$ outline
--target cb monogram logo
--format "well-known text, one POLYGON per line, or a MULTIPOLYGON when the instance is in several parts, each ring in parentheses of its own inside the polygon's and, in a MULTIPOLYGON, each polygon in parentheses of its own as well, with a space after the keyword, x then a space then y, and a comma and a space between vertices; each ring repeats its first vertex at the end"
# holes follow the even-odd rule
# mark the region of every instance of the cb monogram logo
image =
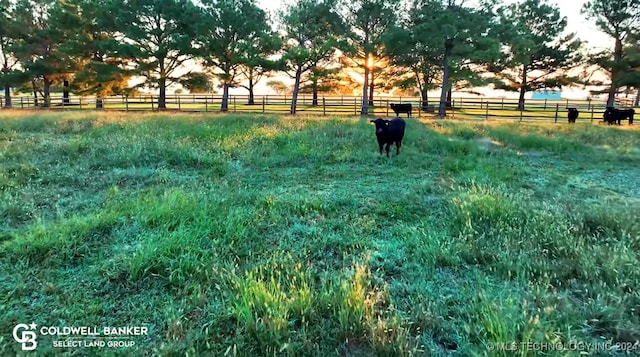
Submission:
POLYGON ((16 342, 22 344, 22 351, 30 351, 35 350, 37 346, 36 324, 31 324, 29 325, 25 324, 19 324, 14 327, 13 332, 13 337, 16 342))

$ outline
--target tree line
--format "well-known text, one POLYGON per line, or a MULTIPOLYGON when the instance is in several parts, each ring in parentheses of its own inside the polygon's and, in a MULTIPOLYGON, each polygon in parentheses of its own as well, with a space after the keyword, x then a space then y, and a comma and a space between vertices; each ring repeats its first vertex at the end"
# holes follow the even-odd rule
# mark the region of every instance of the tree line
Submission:
POLYGON ((438 115, 445 116, 453 91, 488 85, 494 88, 519 92, 519 109, 525 109, 525 92, 577 84, 605 86, 609 105, 613 105, 616 94, 624 89, 640 91, 640 2, 636 0, 589 0, 580 12, 612 39, 613 50, 590 52, 576 34, 566 33, 567 21, 556 6, 544 0, 524 0, 508 4, 487 0, 472 3, 464 0, 294 0, 272 16, 251 0, 6 0, 0 4, 0 82, 4 87, 5 107, 11 107, 11 88, 32 92, 41 107, 51 106, 51 87, 63 89, 63 101, 69 101, 69 92, 100 97, 117 94, 129 94, 142 87, 158 89, 158 109, 166 108, 166 88, 176 83, 193 92, 213 91, 213 78, 222 90, 222 112, 228 109, 229 87, 245 87, 249 93, 249 104, 253 104, 255 83, 275 73, 286 73, 294 80, 290 113, 295 114, 298 94, 302 91, 313 93, 313 103, 317 104, 318 93, 355 80, 349 73, 359 73, 362 97, 361 114, 366 114, 373 103, 374 88, 402 88, 419 92, 424 107, 436 102, 438 115), (592 80, 592 75, 599 71, 607 75, 608 82, 592 80), (440 97, 432 101, 427 92, 440 87, 440 97), (129 85, 135 77, 143 79, 137 85, 129 85))

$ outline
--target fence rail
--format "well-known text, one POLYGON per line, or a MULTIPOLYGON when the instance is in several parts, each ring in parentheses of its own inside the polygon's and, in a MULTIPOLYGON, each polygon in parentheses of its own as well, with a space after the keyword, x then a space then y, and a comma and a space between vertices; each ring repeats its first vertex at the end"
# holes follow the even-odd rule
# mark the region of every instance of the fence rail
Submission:
MULTIPOLYGON (((453 98, 446 114, 454 117, 459 116, 483 119, 553 120, 557 122, 566 118, 566 108, 573 107, 578 109, 581 113, 578 120, 600 120, 606 107, 606 102, 602 100, 545 100, 527 99, 524 110, 518 110, 518 100, 502 98, 453 98)), ((139 96, 118 96, 99 98, 93 97, 71 96, 66 100, 61 96, 51 96, 49 110, 88 110, 92 109, 130 111, 158 111, 158 97, 154 95, 141 95, 139 96)), ((363 98, 356 96, 331 96, 319 97, 316 104, 310 95, 303 95, 298 96, 297 113, 319 115, 359 115, 363 98)), ((254 97, 254 104, 249 104, 249 96, 229 96, 228 112, 243 113, 286 114, 290 113, 291 96, 264 95, 254 97)), ((166 100, 166 109, 190 112, 215 112, 221 110, 222 96, 206 94, 191 94, 189 95, 167 95, 166 100)), ((390 108, 390 103, 411 103, 413 109, 412 116, 430 116, 437 110, 437 102, 432 101, 426 106, 421 105, 421 97, 399 97, 377 97, 369 103, 369 113, 378 116, 387 116, 396 115, 390 108)), ((39 99, 37 107, 32 96, 12 97, 12 107, 20 109, 41 109, 42 99, 39 99)), ((622 100, 615 105, 627 107, 634 103, 622 100)), ((4 97, 0 95, 0 107, 4 106, 4 97)))

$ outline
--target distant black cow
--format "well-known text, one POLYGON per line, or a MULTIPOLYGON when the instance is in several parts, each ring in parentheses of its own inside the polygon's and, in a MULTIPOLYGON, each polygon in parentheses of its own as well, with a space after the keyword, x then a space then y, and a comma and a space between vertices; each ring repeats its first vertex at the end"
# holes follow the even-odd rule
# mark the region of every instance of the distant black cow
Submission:
POLYGON ((375 120, 370 120, 370 122, 375 124, 375 131, 380 153, 381 155, 386 144, 386 151, 387 157, 389 157, 390 145, 395 143, 396 147, 396 155, 399 155, 399 151, 401 146, 405 130, 405 122, 402 118, 398 117, 391 120, 391 121, 379 118, 375 120))
POLYGON ((619 109, 609 106, 608 106, 603 114, 604 121, 610 125, 615 125, 613 124, 621 125, 621 121, 625 119, 629 119, 629 124, 632 125, 633 123, 633 117, 636 112, 632 109, 619 109))
POLYGON ((567 108, 568 110, 568 122, 571 123, 575 123, 579 115, 579 110, 578 112, 577 108, 567 108))
POLYGON ((395 113, 398 118, 400 113, 407 113, 409 118, 411 115, 412 110, 412 106, 410 103, 402 104, 391 103, 390 106, 391 108, 395 113))

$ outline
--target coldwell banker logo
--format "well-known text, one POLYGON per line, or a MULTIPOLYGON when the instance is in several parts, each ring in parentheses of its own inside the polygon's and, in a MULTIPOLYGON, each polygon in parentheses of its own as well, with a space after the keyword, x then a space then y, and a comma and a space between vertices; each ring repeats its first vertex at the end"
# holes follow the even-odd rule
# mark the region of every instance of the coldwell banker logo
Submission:
POLYGON ((38 345, 37 339, 38 335, 52 337, 51 346, 54 348, 128 348, 132 347, 137 343, 132 339, 142 336, 148 336, 148 327, 142 326, 104 327, 100 329, 94 326, 83 326, 79 327, 73 326, 41 326, 37 331, 38 325, 33 324, 19 324, 14 327, 13 332, 13 337, 16 342, 20 343, 23 351, 34 351, 38 345))
POLYGON ((31 325, 23 324, 19 324, 14 327, 13 332, 13 337, 15 341, 21 344, 23 351, 31 351, 36 349, 37 345, 37 336, 35 331, 37 327, 36 324, 29 324, 31 325))

